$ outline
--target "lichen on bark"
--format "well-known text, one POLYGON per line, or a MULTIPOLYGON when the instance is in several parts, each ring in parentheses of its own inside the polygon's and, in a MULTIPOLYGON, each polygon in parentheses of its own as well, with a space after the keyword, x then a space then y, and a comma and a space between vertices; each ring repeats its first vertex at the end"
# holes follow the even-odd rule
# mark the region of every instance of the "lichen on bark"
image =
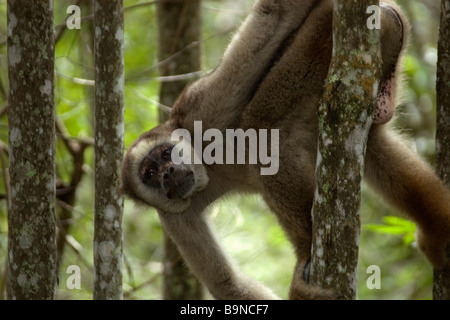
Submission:
POLYGON ((310 280, 313 285, 334 290, 339 297, 347 299, 355 299, 357 286, 357 269, 360 226, 360 208, 362 179, 364 168, 364 159, 368 135, 372 123, 375 110, 375 100, 380 71, 377 67, 380 65, 379 30, 368 30, 366 21, 368 17, 365 13, 368 6, 373 5, 373 1, 360 1, 356 3, 334 0, 333 34, 334 42, 333 54, 328 77, 325 84, 323 97, 318 110, 319 125, 318 154, 316 168, 316 188, 312 214, 313 228, 312 255, 310 280))
MULTIPOLYGON (((438 48, 437 81, 437 122, 436 145, 436 170, 441 179, 450 187, 450 0, 441 0, 441 21, 438 48)), ((444 270, 434 270, 433 298, 437 300, 450 300, 450 266, 444 270)))
POLYGON ((122 0, 99 0, 94 3, 95 19, 95 159, 95 220, 94 243, 94 299, 122 299, 122 226, 123 198, 119 191, 121 162, 123 157, 124 146, 124 50, 123 35, 124 29, 122 0))
POLYGON ((53 87, 54 83, 54 56, 53 11, 52 1, 44 0, 27 1, 23 0, 8 1, 8 49, 9 105, 8 112, 9 134, 9 167, 10 181, 8 227, 8 266, 7 299, 53 299, 56 286, 56 230, 55 207, 55 131, 54 122, 55 116, 53 87))

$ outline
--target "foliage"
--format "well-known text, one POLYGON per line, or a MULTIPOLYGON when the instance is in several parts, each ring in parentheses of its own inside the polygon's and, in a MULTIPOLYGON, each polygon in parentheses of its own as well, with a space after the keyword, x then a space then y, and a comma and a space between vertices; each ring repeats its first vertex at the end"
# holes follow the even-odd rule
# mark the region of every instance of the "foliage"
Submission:
POLYGON ((414 241, 415 237, 415 232, 416 228, 415 224, 407 220, 394 216, 386 216, 383 218, 384 224, 366 224, 365 227, 369 230, 384 234, 388 234, 402 236, 404 245, 407 246, 411 245, 414 241))
MULTIPOLYGON (((424 258, 413 246, 411 226, 397 219, 382 220, 382 215, 391 216, 397 214, 382 203, 378 197, 364 188, 362 212, 363 227, 360 241, 359 280, 359 299, 422 299, 431 297, 431 268, 424 258), (380 265, 382 290, 368 290, 365 283, 367 266, 380 265), (391 231, 399 232, 402 228, 406 233, 395 234, 391 231)), ((246 273, 271 286, 277 294, 286 298, 294 266, 293 252, 276 220, 259 196, 234 196, 213 206, 210 211, 227 248, 246 273)), ((396 124, 416 138, 410 144, 432 161, 434 152, 435 72, 438 12, 432 10, 433 1, 405 1, 400 1, 405 8, 413 25, 411 43, 405 65, 406 96, 402 113, 396 124)), ((157 35, 154 6, 150 4, 135 7, 131 6, 147 1, 125 0, 125 24, 125 67, 126 77, 125 100, 125 147, 129 146, 138 135, 156 125, 158 121, 156 101, 159 93, 157 62, 157 35)), ((78 139, 92 137, 93 91, 88 82, 76 79, 93 80, 93 48, 90 42, 90 24, 93 20, 88 18, 83 21, 81 30, 66 30, 56 46, 56 82, 55 95, 58 117, 64 124, 69 136, 78 139)), ((126 200, 124 214, 124 299, 157 299, 161 297, 161 228, 155 210, 136 207, 126 200)), ((57 297, 61 299, 92 299, 93 267, 92 259, 94 194, 93 147, 86 149, 83 169, 84 175, 78 190, 71 220, 72 226, 60 273, 57 297), (81 269, 81 289, 67 290, 66 282, 69 276, 65 271, 69 265, 79 265, 81 269)), ((203 71, 209 71, 217 65, 233 30, 251 8, 252 0, 220 1, 204 0, 202 5, 204 30, 203 41, 203 71)), ((7 79, 6 33, 6 0, 0 0, 0 112, 6 105, 7 79)), ((60 138, 57 145, 57 168, 58 180, 67 181, 73 168, 72 160, 60 138)), ((7 250, 6 200, 2 198, 0 204, 0 285, 4 277, 3 269, 7 250)), ((67 8, 74 1, 58 0, 54 2, 55 22, 57 26, 65 22, 67 8)), ((6 115, 0 116, 0 156, 7 160, 3 150, 8 141, 6 115)), ((4 180, 0 173, 0 195, 5 195, 4 180)), ((88 7, 82 7, 82 17, 90 14, 88 7)))

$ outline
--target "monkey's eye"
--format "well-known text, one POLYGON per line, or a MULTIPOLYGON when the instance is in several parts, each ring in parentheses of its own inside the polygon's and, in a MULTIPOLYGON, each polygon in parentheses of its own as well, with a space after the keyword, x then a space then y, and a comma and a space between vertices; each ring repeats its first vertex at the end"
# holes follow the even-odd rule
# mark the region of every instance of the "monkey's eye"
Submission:
POLYGON ((150 182, 156 176, 158 172, 156 168, 152 167, 147 167, 142 176, 142 181, 146 184, 150 182))
POLYGON ((146 175, 149 177, 153 177, 157 172, 158 171, 154 168, 149 168, 147 171, 146 175))
POLYGON ((161 156, 162 160, 166 162, 171 160, 171 153, 172 149, 170 148, 168 148, 163 151, 161 156))
POLYGON ((154 163, 148 158, 147 158, 142 162, 139 172, 140 170, 140 175, 143 182, 146 183, 150 182, 153 178, 155 176, 158 174, 158 170, 154 163))

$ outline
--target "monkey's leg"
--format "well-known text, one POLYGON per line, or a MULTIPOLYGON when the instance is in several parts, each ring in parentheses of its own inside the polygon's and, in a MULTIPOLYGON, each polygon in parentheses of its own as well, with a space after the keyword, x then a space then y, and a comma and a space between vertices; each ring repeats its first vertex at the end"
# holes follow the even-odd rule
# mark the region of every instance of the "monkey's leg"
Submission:
POLYGON ((261 299, 279 299, 272 291, 254 280, 245 276, 239 272, 225 252, 221 247, 211 226, 207 215, 189 211, 181 214, 170 214, 159 212, 158 213, 165 230, 174 241, 188 265, 193 272, 208 288, 213 296, 218 299, 248 299, 252 300, 261 299))
POLYGON ((176 111, 180 113, 180 117, 184 117, 184 124, 191 127, 194 120, 202 119, 208 127, 222 130, 233 124, 237 124, 238 117, 251 98, 261 80, 269 70, 278 51, 288 36, 302 25, 312 8, 322 0, 259 0, 252 11, 230 43, 219 66, 210 74, 197 81, 188 87, 176 104, 176 111))
POLYGON ((444 252, 450 241, 450 192, 423 160, 404 146, 400 139, 396 138, 394 132, 389 132, 385 126, 374 126, 371 130, 369 137, 366 159, 365 177, 368 183, 388 201, 403 212, 418 225, 418 243, 420 248, 436 268, 443 268, 448 261, 444 252))
POLYGON ((309 208, 305 211, 301 212, 301 210, 292 211, 286 210, 281 214, 277 211, 277 216, 290 241, 294 247, 297 260, 289 293, 289 299, 294 300, 314 300, 335 299, 339 298, 334 292, 309 285, 309 271, 311 255, 311 228, 308 211, 310 211, 310 205, 306 204, 305 207, 309 208))
MULTIPOLYGON (((286 150, 289 150, 289 155, 283 154, 280 155, 280 169, 277 175, 269 176, 260 176, 265 190, 263 196, 271 211, 275 213, 279 222, 286 234, 294 249, 297 260, 291 285, 289 294, 289 298, 297 300, 330 299, 335 299, 337 296, 331 291, 315 287, 309 285, 309 265, 311 257, 311 243, 312 239, 311 216, 310 217, 313 195, 314 197, 314 173, 315 155, 309 154, 308 149, 298 148, 299 140, 292 136, 288 137, 283 131, 281 136, 285 138, 288 144, 286 150), (294 174, 295 178, 291 178, 294 174)), ((313 139, 306 135, 306 139, 313 139)), ((303 133, 299 132, 302 137, 303 133)))

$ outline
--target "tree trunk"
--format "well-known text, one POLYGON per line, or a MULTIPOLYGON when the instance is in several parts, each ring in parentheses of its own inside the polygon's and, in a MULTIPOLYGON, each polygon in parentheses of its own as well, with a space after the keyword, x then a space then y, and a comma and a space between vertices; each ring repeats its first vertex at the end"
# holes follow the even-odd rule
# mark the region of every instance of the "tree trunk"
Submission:
POLYGON ((360 209, 363 167, 368 135, 372 123, 375 110, 376 84, 379 80, 380 70, 379 30, 370 30, 367 26, 367 8, 372 4, 378 5, 378 1, 367 0, 354 2, 334 0, 333 30, 334 42, 333 54, 328 77, 326 81, 323 99, 319 106, 319 128, 318 151, 315 177, 316 187, 312 213, 313 230, 312 241, 312 253, 310 282, 319 287, 331 289, 340 297, 346 299, 355 299, 357 292, 357 272, 360 226, 360 209))
MULTIPOLYGON (((159 30, 159 60, 167 62, 160 65, 160 76, 180 75, 201 70, 200 46, 194 46, 188 50, 183 50, 192 43, 201 40, 201 23, 200 0, 163 0, 158 3, 157 11, 159 30)), ((164 247, 164 261, 163 298, 168 300, 191 299, 202 299, 203 295, 202 285, 189 271, 176 246, 165 233, 163 237, 164 247)), ((190 80, 179 80, 168 82, 162 82, 160 90, 160 103, 171 107, 190 80)), ((160 122, 165 122, 168 118, 167 114, 160 110, 160 122)))
POLYGON ((123 198, 119 192, 120 172, 124 149, 124 64, 123 39, 124 33, 123 10, 123 0, 98 0, 94 2, 95 22, 95 147, 95 220, 94 243, 94 299, 122 299, 122 226, 123 198))
MULTIPOLYGON (((436 163, 437 173, 446 183, 450 188, 450 4, 448 0, 441 0, 441 20, 438 50, 437 79, 437 123, 436 146, 436 163)), ((450 300, 450 266, 445 271, 434 270, 433 298, 437 300, 450 300)), ((450 256, 450 251, 447 255, 450 256)))
POLYGON ((55 140, 54 69, 53 1, 45 0, 17 0, 8 2, 8 40, 9 108, 8 112, 9 130, 9 162, 10 184, 8 226, 8 266, 7 299, 53 299, 56 287, 56 230, 55 207, 55 140))

